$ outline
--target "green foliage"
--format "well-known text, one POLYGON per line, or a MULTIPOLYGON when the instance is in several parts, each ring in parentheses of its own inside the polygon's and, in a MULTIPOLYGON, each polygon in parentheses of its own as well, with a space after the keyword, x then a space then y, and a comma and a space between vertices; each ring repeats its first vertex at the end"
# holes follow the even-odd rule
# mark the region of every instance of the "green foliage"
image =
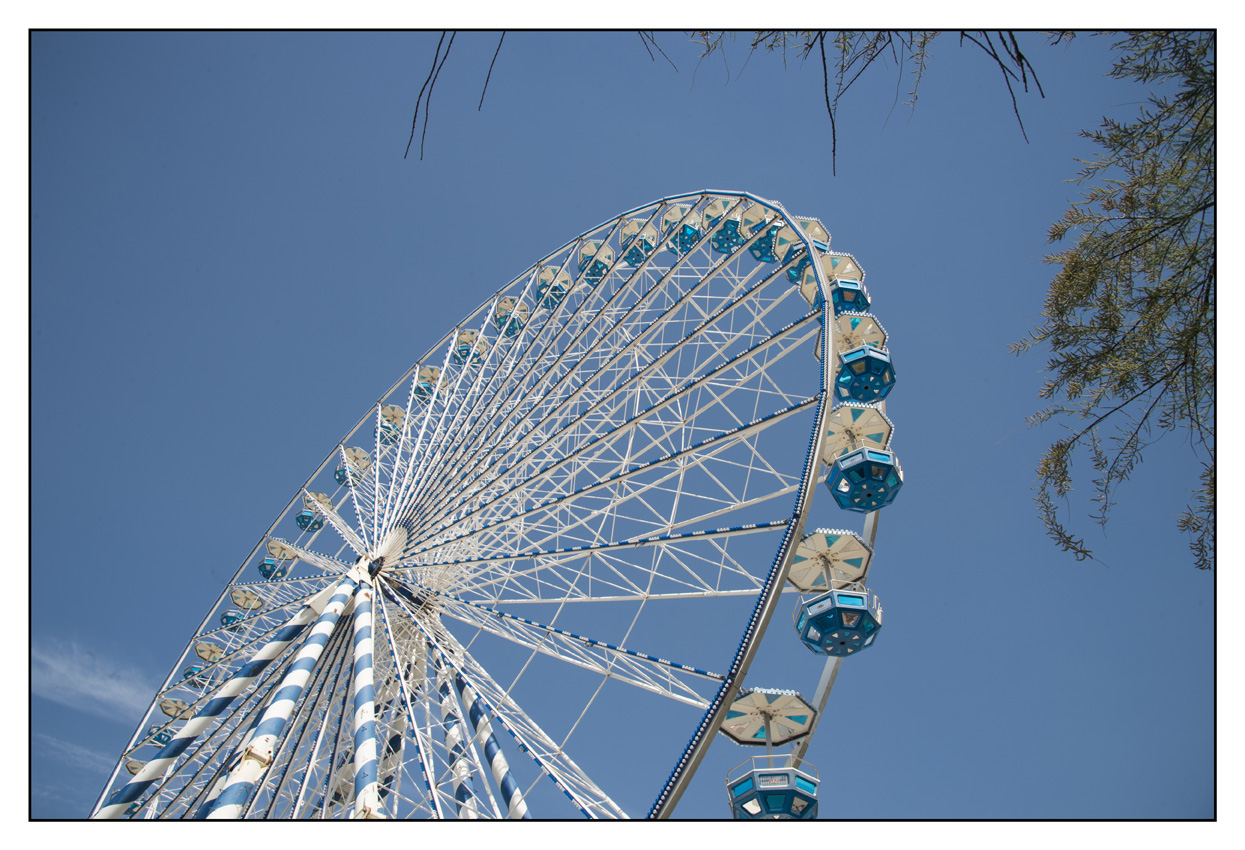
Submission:
MULTIPOLYGON (((1081 133, 1102 151, 1074 179, 1088 190, 1049 230, 1051 243, 1073 238, 1073 246, 1046 259, 1062 267, 1050 285, 1041 325, 1012 349, 1019 353, 1044 344, 1051 353, 1040 397, 1052 403, 1028 419, 1033 425, 1054 421, 1068 428, 1069 435, 1053 443, 1039 461, 1035 501, 1051 539, 1079 559, 1092 558, 1092 550, 1066 527, 1059 510, 1073 489, 1072 463, 1079 449, 1087 453, 1094 470, 1094 520, 1106 525, 1117 486, 1128 479, 1149 445, 1169 432, 1183 431, 1201 462, 1200 481, 1176 526, 1188 535, 1196 567, 1209 570, 1215 559, 1214 415, 1215 411, 1215 81, 1213 32, 1128 32, 1114 46, 1119 56, 1109 75, 1157 88, 1132 121, 1105 119, 1100 129, 1081 133)), ((831 120, 832 164, 837 150, 835 122, 840 99, 875 61, 891 62, 911 75, 907 105, 914 106, 938 31, 797 31, 756 31, 750 35, 748 58, 759 51, 805 60, 817 50, 822 66, 826 108, 831 120)), ((1028 91, 1030 78, 1041 95, 1035 70, 1012 32, 962 31, 957 40, 978 46, 1001 72, 1019 123, 1014 84, 1028 91)), ((691 34, 706 56, 724 53, 735 32, 701 31, 691 34)), ((1074 37, 1074 32, 1052 31, 1045 35, 1051 45, 1074 37)))
POLYGON ((1069 532, 1058 507, 1073 489, 1072 462, 1077 449, 1085 449, 1095 471, 1094 520, 1105 525, 1119 484, 1127 480, 1149 445, 1169 432, 1183 432, 1202 463, 1200 485, 1192 489, 1193 503, 1179 519, 1198 568, 1211 569, 1215 554, 1214 441, 1215 387, 1215 39, 1210 32, 1132 32, 1114 46, 1121 52, 1109 75, 1176 91, 1151 94, 1132 121, 1105 119, 1099 129, 1082 132, 1101 152, 1085 164, 1075 181, 1088 189, 1049 230, 1050 243, 1074 237, 1073 246, 1045 258, 1061 268, 1051 283, 1043 311, 1044 322, 1012 349, 1020 353, 1042 343, 1052 352, 1040 396, 1053 402, 1028 420, 1035 425, 1054 420, 1067 427, 1069 434, 1053 443, 1039 461, 1035 502, 1052 540, 1081 560, 1093 555, 1083 539, 1069 532))

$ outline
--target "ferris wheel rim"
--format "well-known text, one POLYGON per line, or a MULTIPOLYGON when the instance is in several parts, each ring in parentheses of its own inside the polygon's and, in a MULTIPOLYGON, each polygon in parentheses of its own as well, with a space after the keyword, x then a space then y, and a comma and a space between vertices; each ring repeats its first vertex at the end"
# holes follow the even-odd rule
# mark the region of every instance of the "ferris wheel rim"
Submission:
MULTIPOLYGON (((709 744, 733 693, 739 688, 761 641, 785 582, 791 559, 802 532, 817 477, 824 420, 830 408, 830 358, 821 359, 820 392, 805 405, 816 404, 812 434, 791 515, 773 524, 782 526, 784 533, 728 673, 723 676, 722 684, 696 728, 681 758, 650 810, 649 817, 668 817, 709 744)), ((503 293, 509 291, 526 275, 534 279, 534 271, 548 260, 582 243, 591 235, 612 224, 617 229, 627 217, 643 210, 661 211, 662 205, 694 200, 693 207, 710 198, 745 199, 774 211, 797 235, 810 255, 816 256, 817 247, 782 205, 749 193, 705 190, 668 196, 624 212, 583 233, 547 255, 468 314, 469 318, 478 314, 487 318, 503 293)), ((301 500, 315 481, 343 451, 348 441, 371 421, 377 421, 379 441, 379 411, 386 398, 390 398, 432 357, 449 343, 464 323, 459 323, 405 372, 371 409, 348 431, 280 513, 239 568, 194 634, 200 636, 210 619, 266 540, 301 500)), ((833 321, 821 322, 821 351, 832 351, 833 321)), ((130 752, 141 736, 150 708, 125 749, 130 752)), ((167 692, 175 679, 180 658, 157 693, 167 692)), ((820 288, 825 292, 826 280, 820 263, 812 263, 820 288)), ((121 766, 120 762, 96 806, 97 811, 121 766)), ((348 539, 346 543, 357 550, 357 546, 348 539)))

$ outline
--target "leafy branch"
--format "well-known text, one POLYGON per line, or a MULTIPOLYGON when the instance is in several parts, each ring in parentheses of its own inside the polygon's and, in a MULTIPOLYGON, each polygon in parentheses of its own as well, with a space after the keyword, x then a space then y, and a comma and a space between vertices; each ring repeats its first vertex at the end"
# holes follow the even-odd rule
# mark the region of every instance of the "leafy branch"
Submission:
POLYGON ((1011 349, 1019 354, 1043 344, 1052 352, 1045 369, 1051 375, 1038 396, 1061 401, 1029 418, 1032 426, 1055 419, 1086 423, 1048 448, 1038 464, 1035 501, 1050 538, 1079 559, 1094 557, 1082 538, 1073 536, 1056 504, 1072 491, 1071 463, 1075 449, 1084 446, 1098 475, 1094 480, 1095 522, 1105 526, 1116 487, 1129 478, 1145 448, 1167 433, 1183 429, 1195 454, 1202 458, 1199 486, 1192 488, 1194 501, 1177 520, 1177 528, 1187 535, 1195 566, 1208 570, 1214 563, 1215 265, 1215 107, 1214 34, 1203 32, 1130 32, 1116 46, 1120 53, 1110 76, 1148 83, 1177 82, 1180 90, 1173 96, 1151 95, 1131 122, 1105 118, 1098 129, 1082 132, 1102 153, 1086 162, 1074 181, 1088 188, 1051 227, 1047 238, 1052 244, 1074 236, 1073 247, 1049 255, 1045 261, 1060 267, 1050 286, 1043 310, 1044 322, 1011 349), (1110 424, 1110 449, 1104 448, 1100 429, 1110 424))

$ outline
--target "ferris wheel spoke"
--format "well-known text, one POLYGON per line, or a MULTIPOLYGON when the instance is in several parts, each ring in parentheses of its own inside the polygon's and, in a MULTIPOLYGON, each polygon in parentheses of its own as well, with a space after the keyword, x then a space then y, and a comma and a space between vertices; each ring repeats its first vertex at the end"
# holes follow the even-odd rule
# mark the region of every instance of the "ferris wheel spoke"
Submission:
MULTIPOLYGON (((611 315, 611 306, 641 281, 633 274, 606 304, 594 311, 587 309, 593 302, 592 294, 605 288, 601 285, 590 289, 588 297, 583 298, 572 315, 555 321, 564 304, 547 314, 539 332, 509 372, 498 369, 493 379, 506 379, 512 388, 503 398, 498 392, 491 393, 491 406, 485 412, 490 415, 492 411, 507 409, 513 411, 522 406, 524 400, 544 386, 547 393, 551 379, 556 385, 566 380, 581 362, 579 358, 573 358, 565 372, 559 370, 569 353, 591 330, 608 325, 611 315), (555 348, 564 349, 551 361, 543 357, 528 357, 534 349, 546 351, 555 348), (553 334, 540 348, 541 334, 553 329, 553 334), (515 393, 521 391, 525 392, 519 402, 511 401, 515 393), (526 385, 526 380, 531 377, 537 378, 534 385, 526 385), (525 362, 527 370, 524 374, 516 370, 525 362), (566 339, 566 343, 560 346, 556 345, 558 339, 566 339)), ((466 433, 470 433, 483 418, 478 415, 466 433)))
POLYGON ((340 576, 348 572, 355 565, 319 553, 287 541, 280 541, 290 552, 294 557, 289 560, 302 561, 314 567, 331 576, 340 576))
MULTIPOLYGON (((443 412, 433 433, 428 439, 428 446, 421 445, 419 456, 418 465, 414 465, 414 446, 409 455, 411 461, 406 465, 410 468, 402 479, 402 485, 396 492, 397 476, 391 478, 385 501, 385 529, 393 523, 396 503, 395 496, 403 494, 412 481, 417 481, 427 465, 429 455, 433 453, 429 447, 444 439, 444 434, 458 423, 468 408, 468 404, 460 404, 443 412), (447 421, 445 413, 453 413, 447 421)), ((476 394, 485 373, 484 368, 477 368, 473 371, 468 368, 475 356, 474 348, 468 354, 458 374, 454 394, 470 397, 476 394), (466 390, 462 389, 462 383, 469 377, 466 390)), ((395 469, 400 468, 401 452, 407 440, 399 441, 394 462, 395 469)), ((488 318, 484 318, 480 327, 476 332, 476 340, 483 339, 488 318)), ((446 368, 453 358, 452 353, 457 341, 451 342, 451 349, 447 353, 446 368)), ((487 349, 486 357, 492 357, 496 347, 487 349)), ((420 442, 423 443, 423 433, 421 429, 420 442)), ((473 341, 472 346, 480 344, 473 341)))
POLYGON ((444 627, 432 622, 423 624, 400 595, 394 594, 388 597, 413 620, 427 639, 432 651, 439 653, 440 661, 456 672, 477 695, 485 712, 491 714, 518 742, 520 747, 569 798, 586 817, 627 817, 624 813, 517 704, 506 689, 497 684, 488 673, 444 627))
MULTIPOLYGON (((714 689, 724 679, 721 675, 688 665, 629 649, 511 614, 440 591, 415 586, 440 600, 442 613, 470 627, 483 630, 499 638, 600 675, 607 676, 662 696, 702 708, 709 702, 698 690, 685 682, 683 678, 708 680, 714 689)), ((394 590, 412 601, 418 597, 408 588, 396 583, 394 590)))
MULTIPOLYGON (((572 394, 563 400, 560 385, 542 395, 532 407, 523 411, 527 419, 540 426, 555 418, 558 411, 566 407, 614 365, 630 357, 644 368, 652 368, 639 355, 643 353, 660 361, 675 356, 686 346, 693 345, 719 320, 740 304, 751 291, 746 286, 751 275, 733 279, 729 291, 711 296, 706 292, 718 276, 726 276, 730 262, 715 261, 701 273, 701 279, 682 293, 678 286, 672 287, 673 302, 664 311, 645 316, 641 314, 633 324, 609 329, 575 363, 575 370, 561 377, 559 385, 572 377, 578 378, 581 384, 573 390, 565 388, 572 394), (597 350, 612 339, 614 332, 621 336, 619 343, 602 355, 597 350), (590 374, 582 367, 595 361, 602 365, 590 374)), ((675 280, 674 273, 680 270, 677 264, 674 270, 661 278, 660 284, 675 280)), ((655 285, 651 294, 664 291, 655 285)))
MULTIPOLYGON (((385 503, 383 528, 388 528, 404 520, 406 513, 405 505, 411 500, 411 489, 418 486, 425 476, 431 458, 437 455, 448 431, 454 429, 470 405, 468 401, 476 395, 484 372, 483 367, 468 371, 465 365, 457 371, 452 388, 453 402, 441 406, 436 423, 430 423, 431 407, 425 412, 418 437, 412 444, 405 465, 396 457, 385 503), (466 389, 461 388, 465 380, 468 385, 466 389)), ((457 345, 452 341, 442 368, 447 371, 457 345)), ((400 448, 407 443, 404 435, 400 448)), ((416 383, 412 381, 412 396, 416 383)), ((483 330, 474 332, 480 336, 483 330)), ((490 357, 494 349, 488 349, 490 357)), ((471 362, 473 353, 466 362, 471 362)))
MULTIPOLYGON (((570 333, 572 328, 578 326, 576 320, 585 324, 579 329, 581 333, 589 327, 600 318, 599 313, 589 313, 586 309, 590 299, 585 298, 580 304, 570 319, 558 329, 555 325, 555 339, 560 332, 563 336, 570 333)), ((429 450, 426 454, 429 459, 435 458, 439 460, 447 446, 445 439, 435 439, 430 443, 429 450)), ((464 413, 472 408, 471 399, 456 393, 453 401, 458 413, 464 413)), ((555 370, 562 364, 563 355, 559 355, 552 363, 548 364, 544 371, 555 370)), ((424 475, 420 477, 421 484, 434 480, 436 476, 424 475)), ((429 469, 429 461, 425 461, 424 467, 429 469)), ((481 369, 477 374, 483 374, 481 369)))
POLYGON ((479 534, 482 530, 506 525, 529 517, 552 514, 551 508, 566 506, 591 495, 613 497, 617 492, 617 488, 634 478, 656 470, 661 477, 643 487, 647 489, 678 475, 680 471, 677 467, 672 470, 670 462, 682 457, 695 457, 702 462, 730 448, 751 434, 787 417, 801 412, 817 404, 818 399, 814 397, 768 415, 754 423, 713 436, 685 449, 610 475, 607 479, 588 484, 566 495, 553 498, 533 508, 515 513, 507 518, 486 523, 474 531, 448 538, 451 532, 462 529, 465 521, 461 520, 442 530, 430 545, 416 549, 408 549, 404 557, 411 558, 428 555, 465 538, 471 533, 479 534))
MULTIPOLYGON (((638 350, 650 336, 679 310, 694 302, 695 297, 708 288, 715 278, 729 269, 729 261, 716 266, 694 286, 682 293, 675 287, 673 302, 656 316, 647 315, 643 309, 648 301, 655 301, 665 285, 678 279, 678 274, 688 262, 690 254, 680 258, 672 268, 662 273, 623 315, 614 327, 599 336, 577 361, 574 367, 550 384, 553 371, 546 369, 537 374, 538 380, 532 391, 543 386, 545 391, 532 400, 532 406, 551 395, 557 396, 560 385, 578 372, 580 384, 569 397, 558 404, 558 410, 574 403, 594 379, 604 374, 638 350), (607 342, 616 335, 621 335, 623 344, 614 346, 608 359, 593 373, 584 377, 580 368, 607 342)), ((514 415, 532 416, 532 408, 521 405, 530 398, 530 390, 524 400, 514 406, 511 418, 494 424, 491 429, 484 429, 475 442, 512 430, 514 415)), ((633 274, 613 298, 618 299, 630 288, 645 282, 644 267, 633 274)), ((757 270, 735 281, 734 288, 728 294, 738 300, 737 292, 757 270)), ((453 466, 463 466, 461 453, 450 461, 453 466)), ((521 387, 526 376, 512 376, 512 382, 521 387)), ((702 309, 701 317, 706 323, 709 317, 702 309)), ((544 420, 557 414, 556 410, 546 415, 544 420)), ((568 345, 565 350, 572 351, 572 346, 568 345)))
MULTIPOLYGON (((552 591, 555 597, 573 588, 580 573, 572 572, 569 578, 563 578, 559 569, 562 561, 546 558, 537 558, 535 567, 527 570, 493 566, 472 578, 472 585, 487 589, 492 583, 494 592, 500 593, 502 588, 513 590, 510 586, 518 577, 529 576, 535 588, 532 592, 544 596, 544 591, 552 591)), ((574 540, 581 545, 594 545, 611 538, 589 528, 587 520, 568 513, 550 515, 545 533, 554 540, 574 540), (586 533, 576 535, 576 529, 583 529, 586 533)), ((779 496, 789 495, 795 491, 796 484, 777 492, 764 494, 738 506, 705 513, 697 517, 685 519, 678 523, 661 522, 660 529, 671 531, 689 526, 700 529, 712 529, 711 521, 740 508, 754 507, 779 496)), ((481 540, 448 546, 441 560, 447 566, 430 568, 458 570, 453 565, 454 557, 472 557, 483 548, 507 549, 514 551, 515 543, 503 537, 482 535, 481 540)), ((609 518, 609 510, 620 501, 616 496, 607 493, 600 497, 600 508, 584 511, 589 516, 599 516, 602 527, 609 518)), ((718 576, 736 573, 753 582, 750 572, 733 563, 727 564, 709 560, 709 568, 718 576)), ((609 589, 617 584, 596 570, 589 578, 589 586, 596 580, 609 589)), ((748 523, 737 527, 739 533, 746 533, 749 527, 762 524, 748 523)), ((637 595, 635 584, 623 580, 633 596, 637 595)), ((716 584, 718 590, 722 590, 720 577, 716 584)), ((620 559, 628 567, 634 569, 634 565, 620 559)), ((749 583, 750 590, 755 591, 756 586, 749 583)), ((539 529, 536 523, 528 530, 539 529)))
MULTIPOLYGON (((617 446, 627 445, 626 457, 634 457, 646 450, 656 448, 661 436, 684 429, 683 423, 714 407, 721 407, 736 425, 744 423, 725 403, 733 392, 750 392, 747 388, 771 361, 765 359, 771 348, 778 347, 784 353, 798 347, 805 339, 798 332, 809 325, 806 319, 744 352, 734 359, 674 388, 642 410, 633 413, 624 421, 614 424, 603 416, 594 428, 588 423, 571 423, 584 426, 573 430, 568 428, 550 438, 544 457, 547 466, 540 466, 543 457, 534 452, 513 461, 497 480, 501 482, 514 481, 502 494, 513 492, 520 486, 529 491, 549 476, 573 464, 617 446), (660 416, 718 382, 726 386, 697 409, 679 417, 675 422, 663 423, 660 416), (632 443, 633 431, 639 429, 646 434, 654 425, 660 429, 657 436, 637 446, 632 443), (560 449, 558 440, 567 442, 567 449, 560 449)), ((446 506, 443 516, 466 503, 461 499, 446 506)), ((420 517, 420 523, 426 526, 436 522, 437 517, 420 517)), ((784 395, 788 405, 793 399, 784 395)))
POLYGON ((432 563, 394 571, 391 575, 406 576, 417 583, 419 574, 447 569, 471 575, 470 592, 484 602, 582 601, 753 594, 761 588, 760 579, 733 559, 719 541, 783 529, 789 519, 742 525, 630 538, 618 541, 528 551, 519 556, 497 556, 432 563), (659 567, 662 555, 680 562, 681 575, 664 574, 659 567))
POLYGON ((303 491, 305 503, 318 513, 343 539, 354 551, 357 557, 363 555, 367 550, 367 545, 354 529, 342 518, 335 508, 325 504, 312 496, 310 492, 304 487, 303 491))
MULTIPOLYGON (((702 376, 688 381, 681 378, 655 382, 665 365, 675 359, 688 347, 704 342, 715 323, 731 316, 731 311, 746 303, 746 296, 754 290, 735 294, 730 301, 690 330, 686 336, 665 349, 657 352, 649 364, 641 366, 634 374, 620 373, 611 386, 610 392, 578 412, 565 410, 575 400, 581 398, 590 383, 586 381, 546 416, 539 419, 525 434, 513 439, 504 446, 504 454, 492 461, 492 465, 476 476, 485 475, 500 461, 519 452, 522 447, 538 438, 547 444, 567 432, 568 428, 591 416, 611 401, 624 407, 634 404, 631 400, 663 383, 669 388, 665 400, 659 396, 655 404, 668 403, 671 397, 678 397, 701 383, 712 381, 740 363, 756 357, 792 331, 792 325, 761 336, 749 347, 731 359, 725 353, 728 346, 737 346, 747 330, 759 323, 761 316, 754 316, 746 328, 734 328, 714 345, 709 343, 712 355, 702 359, 705 363, 702 376), (711 365, 715 357, 726 361, 715 369, 711 365), (553 432, 546 431, 547 425, 554 428, 553 432)), ((794 323, 805 327, 813 317, 808 315, 803 322, 794 323)), ((784 289, 778 301, 790 295, 790 290, 784 289)), ((456 481, 466 481, 467 473, 458 475, 456 481)), ((637 345, 642 340, 638 338, 631 345, 637 345)))
MULTIPOLYGON (((372 467, 376 464, 369 459, 366 469, 358 469, 351 460, 346 446, 340 444, 337 449, 340 468, 345 471, 347 487, 358 522, 358 529, 366 544, 367 531, 372 527, 372 519, 376 510, 376 477, 372 467)), ((366 457, 365 453, 359 448, 359 456, 366 457)))

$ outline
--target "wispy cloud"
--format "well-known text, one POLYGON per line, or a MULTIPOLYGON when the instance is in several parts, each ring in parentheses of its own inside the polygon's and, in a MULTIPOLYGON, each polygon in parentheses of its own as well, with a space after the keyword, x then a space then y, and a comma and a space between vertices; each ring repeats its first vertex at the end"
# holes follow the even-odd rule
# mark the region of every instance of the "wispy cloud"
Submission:
POLYGON ((113 767, 116 761, 116 757, 36 731, 32 736, 32 755, 53 758, 63 765, 84 773, 107 774, 113 767))
POLYGON ((104 782, 116 763, 116 754, 109 754, 41 732, 31 734, 31 756, 36 766, 31 778, 31 814, 34 819, 57 818, 83 818, 87 816, 104 782), (39 769, 42 765, 56 765, 55 770, 39 769))
POLYGON ((158 683, 138 669, 103 657, 72 642, 35 639, 31 649, 31 687, 34 694, 70 707, 125 724, 134 723, 148 706, 158 683))

